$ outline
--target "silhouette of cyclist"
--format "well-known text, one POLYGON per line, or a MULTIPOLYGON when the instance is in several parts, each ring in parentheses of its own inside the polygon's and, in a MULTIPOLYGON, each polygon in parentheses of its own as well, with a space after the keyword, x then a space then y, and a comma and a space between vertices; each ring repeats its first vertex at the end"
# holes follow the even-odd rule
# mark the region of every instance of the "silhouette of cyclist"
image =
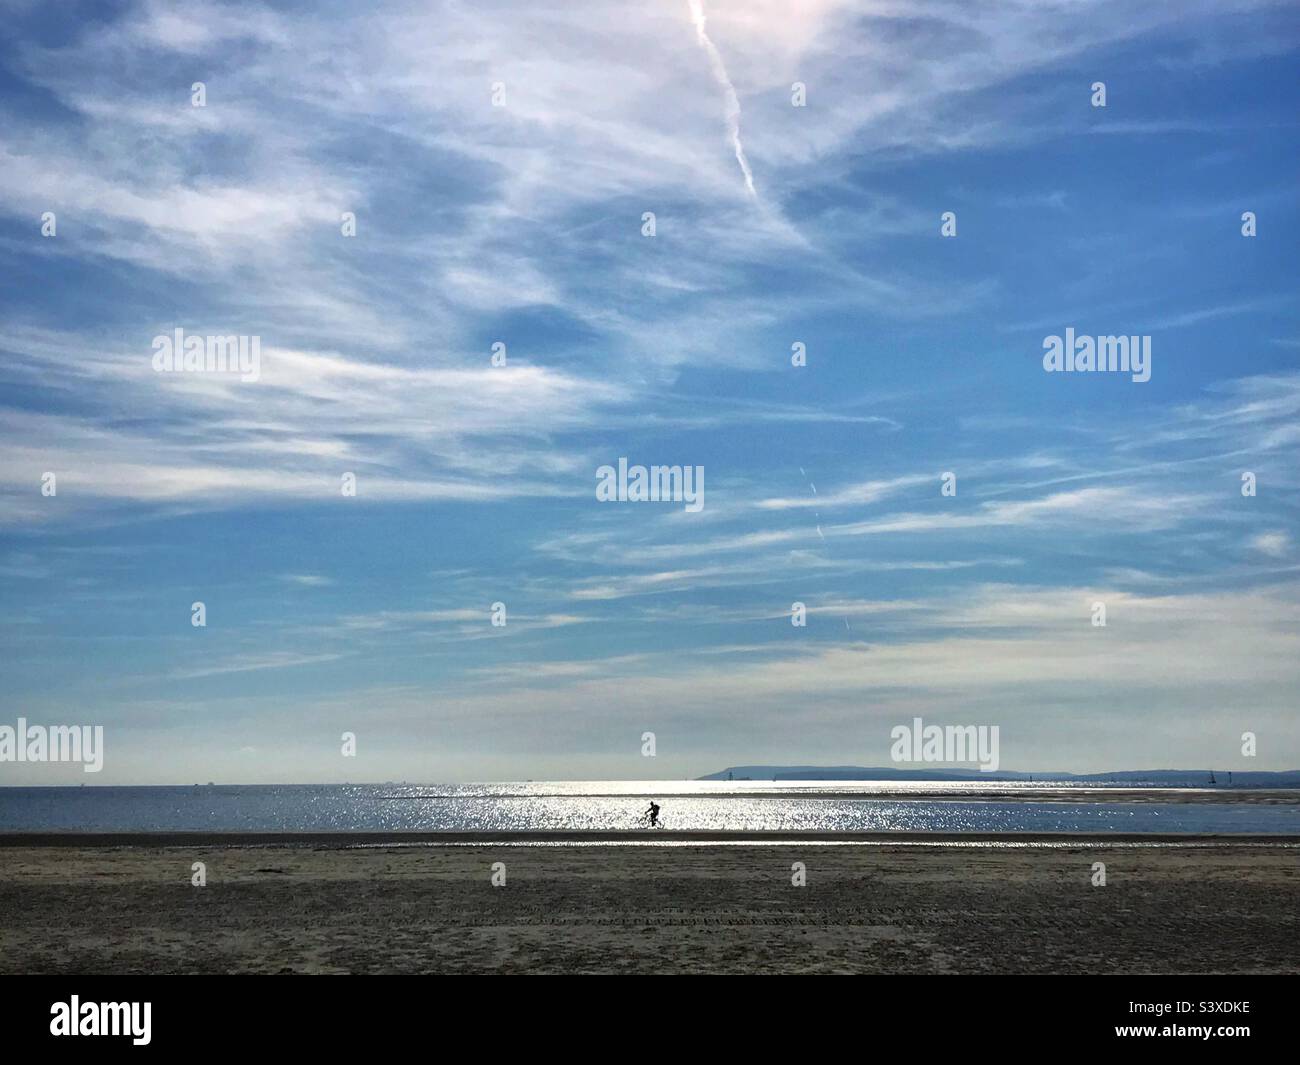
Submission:
POLYGON ((658 827, 658 816, 660 807, 652 800, 646 813, 649 820, 649 824, 653 827, 658 827))

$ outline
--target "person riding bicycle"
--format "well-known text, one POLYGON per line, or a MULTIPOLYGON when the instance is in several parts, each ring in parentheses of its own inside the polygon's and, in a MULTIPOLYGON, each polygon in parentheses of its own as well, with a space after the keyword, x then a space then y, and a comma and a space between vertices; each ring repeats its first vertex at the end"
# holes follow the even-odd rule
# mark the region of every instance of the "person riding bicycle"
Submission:
POLYGON ((658 827, 658 816, 660 808, 653 800, 650 803, 649 808, 644 816, 648 817, 649 823, 651 827, 658 827))

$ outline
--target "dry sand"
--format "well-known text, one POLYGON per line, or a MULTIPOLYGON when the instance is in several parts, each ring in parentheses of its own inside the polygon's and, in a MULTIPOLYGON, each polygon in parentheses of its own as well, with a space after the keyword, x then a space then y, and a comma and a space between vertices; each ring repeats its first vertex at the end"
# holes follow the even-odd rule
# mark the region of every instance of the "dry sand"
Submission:
POLYGON ((254 973, 890 972, 1179 973, 1300 972, 1300 847, 1206 840, 1195 846, 1116 846, 1112 840, 1024 847, 867 845, 819 846, 810 840, 784 845, 511 847, 497 840, 482 845, 344 846, 357 838, 340 836, 303 845, 231 845, 231 838, 173 846, 120 844, 120 840, 0 839, 0 971, 8 973, 254 973), (497 889, 488 882, 493 862, 505 862, 507 885, 497 889), (191 887, 191 863, 206 863, 207 887, 191 887), (807 887, 791 886, 791 864, 806 863, 807 887), (1091 887, 1092 864, 1105 862, 1108 886, 1091 887))

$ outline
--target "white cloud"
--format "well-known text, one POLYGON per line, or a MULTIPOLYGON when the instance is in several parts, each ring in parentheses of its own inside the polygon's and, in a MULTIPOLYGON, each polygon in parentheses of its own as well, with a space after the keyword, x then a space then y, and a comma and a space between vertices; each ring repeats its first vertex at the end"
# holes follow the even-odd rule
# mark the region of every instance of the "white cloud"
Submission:
POLYGON ((1291 546, 1290 535, 1284 531, 1273 531, 1271 532, 1261 533, 1251 538, 1250 546, 1253 550, 1273 558, 1284 558, 1289 555, 1291 546))

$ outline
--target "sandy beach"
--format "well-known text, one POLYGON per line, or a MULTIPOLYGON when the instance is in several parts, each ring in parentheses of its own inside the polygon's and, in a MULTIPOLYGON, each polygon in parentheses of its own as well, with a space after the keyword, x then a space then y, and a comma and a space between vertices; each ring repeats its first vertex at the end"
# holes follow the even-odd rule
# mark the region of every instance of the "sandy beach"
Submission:
POLYGON ((1014 848, 953 839, 862 838, 854 845, 827 845, 811 837, 773 846, 749 837, 667 846, 592 845, 518 846, 507 837, 448 840, 371 833, 304 838, 171 835, 148 837, 0 837, 0 971, 7 973, 603 973, 853 973, 1300 973, 1300 850, 1296 842, 1208 838, 1155 847, 1104 839, 1021 837, 1014 848), (1106 863, 1107 886, 1091 886, 1094 862, 1106 863), (194 862, 206 864, 207 886, 190 885, 194 862), (505 887, 489 883, 496 862, 505 863, 505 887), (806 887, 791 884, 795 862, 806 866, 806 887))

